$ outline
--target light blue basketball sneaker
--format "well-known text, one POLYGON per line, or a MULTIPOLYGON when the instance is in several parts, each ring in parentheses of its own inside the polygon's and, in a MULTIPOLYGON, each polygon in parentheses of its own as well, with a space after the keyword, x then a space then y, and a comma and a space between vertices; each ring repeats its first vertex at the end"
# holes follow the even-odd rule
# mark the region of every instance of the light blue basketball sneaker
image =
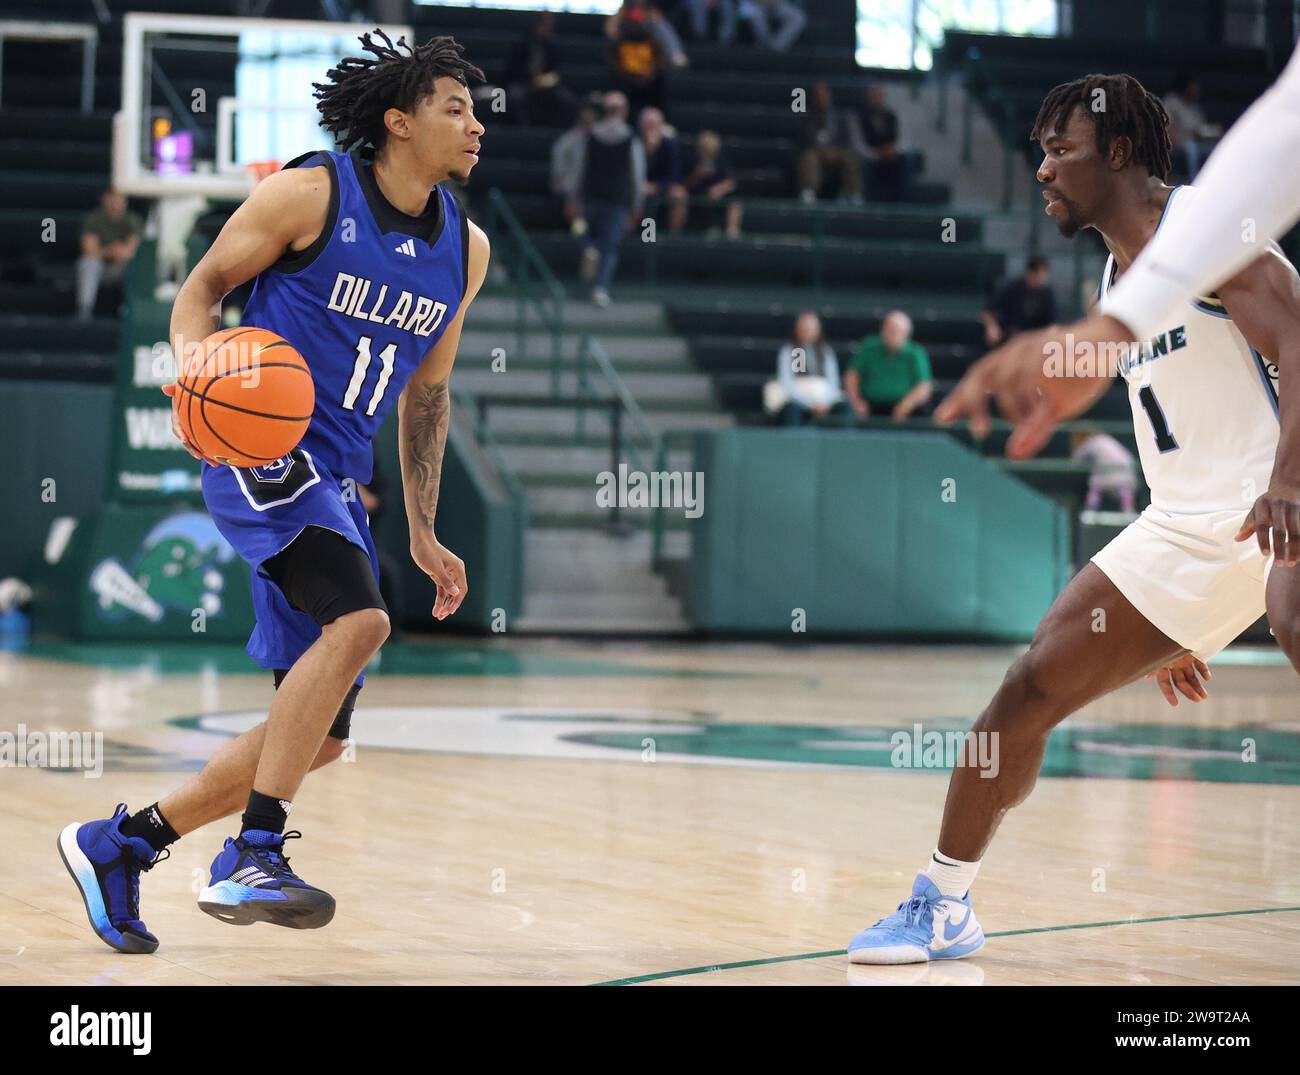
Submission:
POLYGON ((922 873, 914 881, 911 898, 900 904, 896 912, 856 935, 847 947, 850 962, 862 964, 903 964, 965 957, 979 950, 985 943, 984 933, 974 914, 969 892, 962 898, 944 896, 934 885, 926 874, 922 873))

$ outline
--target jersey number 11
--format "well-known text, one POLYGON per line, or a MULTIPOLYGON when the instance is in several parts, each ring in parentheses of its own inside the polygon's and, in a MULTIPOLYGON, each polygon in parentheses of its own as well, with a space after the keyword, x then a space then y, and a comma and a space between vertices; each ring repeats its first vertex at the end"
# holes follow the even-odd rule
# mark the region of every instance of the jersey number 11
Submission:
MULTIPOLYGON (((357 343, 357 355, 352 376, 342 401, 342 407, 347 410, 354 410, 356 401, 366 378, 372 359, 371 349, 372 339, 367 336, 361 336, 357 343)), ((377 382, 365 411, 367 416, 373 416, 387 388, 395 366, 397 343, 389 343, 378 355, 382 365, 377 382)))

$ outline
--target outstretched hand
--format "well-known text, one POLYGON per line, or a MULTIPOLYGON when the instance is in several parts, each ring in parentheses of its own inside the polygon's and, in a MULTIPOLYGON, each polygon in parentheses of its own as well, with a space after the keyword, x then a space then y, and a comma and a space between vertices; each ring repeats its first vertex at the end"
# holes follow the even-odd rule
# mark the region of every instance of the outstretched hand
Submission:
POLYGON ((1076 324, 1020 333, 974 364, 936 409, 935 420, 944 426, 965 417, 974 436, 982 440, 992 427, 988 399, 993 396, 1003 417, 1015 425, 1007 446, 1008 457, 1025 460, 1041 450, 1059 424, 1088 410, 1106 392, 1115 370, 1112 358, 1116 347, 1128 341, 1129 334, 1121 323, 1107 316, 1094 315, 1076 324))

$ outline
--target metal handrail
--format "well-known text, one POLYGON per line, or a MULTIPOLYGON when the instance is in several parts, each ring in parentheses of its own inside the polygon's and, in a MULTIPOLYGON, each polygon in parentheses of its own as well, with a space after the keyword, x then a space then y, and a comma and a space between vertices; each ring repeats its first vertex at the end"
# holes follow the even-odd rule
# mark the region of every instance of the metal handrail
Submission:
MULTIPOLYGON (((485 228, 508 249, 502 252, 518 296, 517 333, 520 354, 525 354, 527 306, 533 306, 543 325, 552 335, 551 400, 561 405, 569 401, 561 393, 561 379, 565 364, 562 346, 564 327, 565 291, 511 209, 504 194, 495 187, 489 193, 485 228)), ((664 443, 618 372, 596 336, 583 334, 575 360, 578 389, 574 436, 581 441, 585 436, 586 407, 582 401, 609 406, 611 426, 611 459, 620 459, 625 451, 640 470, 663 470, 667 459, 664 443), (652 468, 645 468, 646 459, 637 444, 624 435, 624 414, 653 462, 652 468), (605 385, 609 395, 597 395, 588 364, 593 362, 605 385)), ((663 533, 663 505, 656 509, 652 521, 652 564, 659 565, 663 533)), ((490 397, 483 397, 484 410, 492 405, 490 397)))
POLYGON ((507 268, 516 294, 516 347, 520 357, 527 357, 527 317, 530 304, 551 338, 552 393, 558 393, 564 328, 565 295, 563 289, 540 254, 499 189, 493 187, 489 192, 484 225, 507 268))
MULTIPOLYGON (((590 334, 584 334, 578 349, 577 381, 580 394, 596 398, 589 363, 594 363, 596 370, 604 380, 606 388, 621 406, 611 411, 611 421, 619 423, 624 412, 634 431, 644 442, 645 451, 651 457, 649 467, 634 440, 622 436, 621 429, 615 429, 615 442, 626 446, 627 453, 639 470, 645 473, 662 472, 666 469, 667 451, 664 439, 654 427, 618 373, 599 339, 590 334)), ((651 562, 657 566, 661 561, 664 527, 664 512, 666 505, 661 504, 654 508, 651 523, 651 562)), ((585 409, 579 409, 577 419, 577 434, 581 439, 585 409)))
POLYGON ((528 493, 513 469, 506 460, 500 445, 488 425, 486 413, 472 396, 464 392, 452 391, 453 405, 464 408, 470 412, 472 425, 480 444, 491 459, 512 498, 526 502, 528 493))

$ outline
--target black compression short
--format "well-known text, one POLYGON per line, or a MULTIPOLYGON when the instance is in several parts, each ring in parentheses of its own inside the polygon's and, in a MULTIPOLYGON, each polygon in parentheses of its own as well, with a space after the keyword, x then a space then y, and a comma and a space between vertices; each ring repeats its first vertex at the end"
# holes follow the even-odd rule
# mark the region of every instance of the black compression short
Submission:
POLYGON ((307 614, 322 627, 351 612, 374 608, 387 612, 370 559, 363 550, 336 532, 319 526, 308 526, 284 549, 263 563, 262 570, 281 590, 292 607, 307 614))

